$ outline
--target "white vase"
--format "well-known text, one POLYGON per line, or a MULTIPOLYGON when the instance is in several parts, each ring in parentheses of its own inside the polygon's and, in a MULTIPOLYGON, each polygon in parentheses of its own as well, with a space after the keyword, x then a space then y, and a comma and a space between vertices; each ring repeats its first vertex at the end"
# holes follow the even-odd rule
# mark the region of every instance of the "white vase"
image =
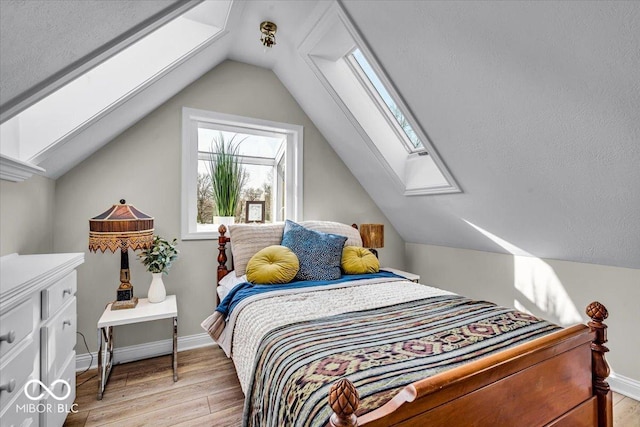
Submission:
POLYGON ((164 301, 166 297, 166 290, 162 278, 163 273, 152 273, 152 280, 149 288, 148 295, 148 299, 150 303, 158 303, 164 301))

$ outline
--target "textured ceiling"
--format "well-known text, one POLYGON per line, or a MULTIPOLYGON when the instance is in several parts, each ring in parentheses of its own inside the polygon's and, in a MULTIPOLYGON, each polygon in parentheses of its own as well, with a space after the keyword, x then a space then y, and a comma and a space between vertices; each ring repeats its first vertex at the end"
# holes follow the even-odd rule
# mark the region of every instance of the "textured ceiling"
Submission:
MULTIPOLYGON (((238 2, 233 6, 239 18, 231 21, 228 34, 212 47, 212 54, 270 68, 274 71, 406 241, 501 252, 506 250, 464 221, 468 221, 534 256, 629 267, 640 269, 640 2, 469 2, 379 1, 343 1, 346 10, 464 191, 453 195, 403 197, 397 190, 363 140, 296 50, 329 3, 321 1, 278 1, 238 2), (257 43, 259 21, 272 18, 278 25, 278 45, 266 55, 257 43)), ((38 68, 40 54, 56 59, 66 54, 65 40, 86 38, 89 44, 119 34, 115 29, 93 32, 86 23, 95 12, 81 7, 68 12, 70 19, 54 26, 44 49, 36 42, 23 44, 23 49, 34 54, 22 68, 2 74, 2 86, 28 88, 21 71, 38 68)), ((134 4, 159 2, 117 2, 123 21, 134 4)), ((24 16, 11 25, 45 25, 24 16)), ((110 125, 113 134, 130 125, 131 114, 127 114, 129 121, 118 128, 117 120, 110 125)), ((182 75, 198 59, 182 64, 182 75)), ((12 52, 8 59, 19 63, 19 52, 12 52)), ((202 73, 193 71, 190 81, 202 73)), ((171 93, 181 89, 175 83, 171 93)), ((50 19, 36 14, 46 23, 50 19)))
POLYGON ((8 102, 60 72, 70 65, 92 54, 113 40, 118 38, 156 14, 161 14, 175 4, 177 0, 116 1, 108 0, 65 0, 45 1, 1 0, 0 5, 0 84, 2 88, 0 95, 0 105, 4 106, 8 102))

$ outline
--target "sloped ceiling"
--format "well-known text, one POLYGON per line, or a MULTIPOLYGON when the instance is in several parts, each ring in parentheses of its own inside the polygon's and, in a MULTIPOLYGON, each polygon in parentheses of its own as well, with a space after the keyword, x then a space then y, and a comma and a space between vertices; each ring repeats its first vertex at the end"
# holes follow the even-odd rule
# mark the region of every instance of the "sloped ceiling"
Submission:
POLYGON ((4 0, 0 4, 0 82, 2 89, 0 93, 0 104, 3 110, 12 104, 17 102, 32 90, 49 82, 54 78, 72 71, 74 65, 78 66, 94 57, 114 43, 143 29, 154 21, 171 12, 179 4, 178 0, 112 1, 104 0, 66 0, 44 1, 4 0))
POLYGON ((410 199, 390 214, 399 232, 411 242, 429 242, 446 246, 494 249, 501 248, 461 220, 468 221, 535 256, 640 268, 640 2, 380 2, 374 8, 354 0, 345 6, 400 92, 433 140, 437 149, 464 190, 464 194, 410 199))
MULTIPOLYGON (((463 194, 405 197, 399 193, 361 137, 300 56, 298 47, 330 3, 322 1, 261 1, 236 4, 240 19, 232 20, 229 36, 220 40, 214 55, 272 68, 406 241, 491 251, 527 253, 540 257, 640 268, 640 30, 640 2, 496 2, 344 1, 342 5, 462 188, 463 194), (278 45, 265 55, 258 42, 257 25, 266 18, 278 23, 278 45), (497 237, 490 239, 476 226, 497 237)), ((87 34, 80 23, 89 12, 76 7, 67 36, 87 34)), ((2 79, 18 87, 22 76, 3 71, 2 79)), ((53 36, 49 51, 63 50, 53 36)), ((173 94, 183 86, 171 88, 173 94)))

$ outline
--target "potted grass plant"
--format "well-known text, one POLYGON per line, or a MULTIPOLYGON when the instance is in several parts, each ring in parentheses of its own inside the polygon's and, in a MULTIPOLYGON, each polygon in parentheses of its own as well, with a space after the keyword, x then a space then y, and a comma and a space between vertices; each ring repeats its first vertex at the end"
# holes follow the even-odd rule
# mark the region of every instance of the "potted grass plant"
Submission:
POLYGON ((152 275, 152 279, 148 293, 148 300, 152 303, 158 303, 164 301, 166 297, 166 290, 162 278, 162 273, 167 274, 174 261, 178 258, 179 252, 177 248, 177 238, 170 242, 163 238, 156 235, 153 240, 153 244, 148 248, 143 250, 138 254, 138 258, 152 275))
POLYGON ((225 137, 223 133, 219 133, 217 137, 213 140, 211 151, 213 153, 209 160, 209 171, 211 175, 212 186, 213 192, 214 207, 216 214, 213 223, 229 225, 235 223, 235 217, 241 196, 241 192, 246 180, 246 174, 238 156, 239 145, 244 139, 236 142, 237 133, 229 139, 225 137))

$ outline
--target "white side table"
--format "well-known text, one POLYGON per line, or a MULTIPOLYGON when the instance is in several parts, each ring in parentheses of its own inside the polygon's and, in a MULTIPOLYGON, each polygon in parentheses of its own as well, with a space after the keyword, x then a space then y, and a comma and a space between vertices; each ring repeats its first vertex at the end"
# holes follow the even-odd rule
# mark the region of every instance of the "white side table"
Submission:
POLYGON ((380 269, 386 271, 396 274, 405 278, 410 281, 417 283, 418 283, 420 279, 419 275, 407 272, 398 269, 383 267, 380 269))
POLYGON ((98 342, 99 346, 98 355, 98 369, 100 377, 99 387, 97 399, 101 400, 111 371, 113 359, 113 328, 117 326, 151 321, 168 318, 173 318, 173 352, 172 356, 173 374, 174 381, 178 381, 177 366, 177 321, 178 317, 176 295, 168 295, 164 301, 160 303, 150 303, 147 298, 139 299, 138 305, 132 309, 111 310, 111 304, 108 304, 97 324, 98 332, 98 342))

